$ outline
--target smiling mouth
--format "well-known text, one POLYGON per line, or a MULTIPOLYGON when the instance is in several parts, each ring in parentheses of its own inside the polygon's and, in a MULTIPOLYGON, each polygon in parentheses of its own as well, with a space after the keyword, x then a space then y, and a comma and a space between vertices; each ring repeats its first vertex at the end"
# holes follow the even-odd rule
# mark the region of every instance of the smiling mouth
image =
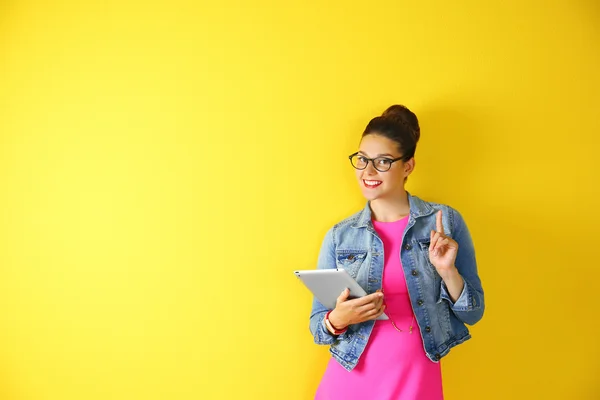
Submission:
POLYGON ((375 188, 382 184, 382 181, 374 180, 364 180, 363 178, 363 184, 368 188, 375 188))

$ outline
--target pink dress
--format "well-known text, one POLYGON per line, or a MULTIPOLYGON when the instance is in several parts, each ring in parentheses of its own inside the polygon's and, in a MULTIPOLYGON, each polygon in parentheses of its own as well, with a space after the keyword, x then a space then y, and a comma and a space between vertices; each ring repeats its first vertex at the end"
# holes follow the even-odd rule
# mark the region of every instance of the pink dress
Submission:
POLYGON ((430 361, 425 354, 422 339, 410 302, 400 257, 400 253, 402 237, 408 221, 408 216, 398 221, 386 223, 373 221, 373 225, 383 242, 385 251, 383 281, 384 301, 386 305, 386 313, 402 332, 395 329, 390 320, 376 321, 368 343, 355 369, 349 372, 331 358, 315 396, 315 400, 443 400, 441 364, 430 361), (413 327, 412 334, 408 333, 411 323, 413 327))

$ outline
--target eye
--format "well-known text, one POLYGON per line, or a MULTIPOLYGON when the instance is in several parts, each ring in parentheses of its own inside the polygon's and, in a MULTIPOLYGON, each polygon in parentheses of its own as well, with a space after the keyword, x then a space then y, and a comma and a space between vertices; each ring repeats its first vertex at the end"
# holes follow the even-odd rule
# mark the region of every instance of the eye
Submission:
POLYGON ((366 163, 367 162, 367 158, 363 156, 359 155, 357 157, 359 162, 364 163, 366 163))
POLYGON ((377 161, 377 165, 382 166, 386 166, 386 167, 390 165, 391 164, 391 160, 386 158, 379 158, 375 161, 377 161))

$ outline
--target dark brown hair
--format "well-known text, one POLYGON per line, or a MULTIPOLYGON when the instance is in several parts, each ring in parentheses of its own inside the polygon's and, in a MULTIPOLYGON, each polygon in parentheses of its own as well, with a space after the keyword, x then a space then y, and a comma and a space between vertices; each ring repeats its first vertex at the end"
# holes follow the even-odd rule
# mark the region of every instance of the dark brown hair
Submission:
POLYGON ((402 160, 407 161, 414 157, 416 147, 420 137, 420 128, 416 115, 406 107, 402 105, 392 105, 384 111, 382 115, 374 118, 369 122, 362 136, 364 137, 370 134, 376 134, 387 138, 397 143, 399 152, 402 154, 402 160))

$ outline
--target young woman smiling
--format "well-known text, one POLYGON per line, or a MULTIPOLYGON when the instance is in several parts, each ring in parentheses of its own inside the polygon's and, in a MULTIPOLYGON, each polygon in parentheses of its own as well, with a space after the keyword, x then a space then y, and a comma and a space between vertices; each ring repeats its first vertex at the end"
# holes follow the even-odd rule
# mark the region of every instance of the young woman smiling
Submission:
POLYGON ((361 191, 367 201, 364 209, 333 226, 326 234, 318 259, 318 268, 345 268, 369 294, 359 299, 349 299, 347 290, 341 293, 333 310, 328 310, 314 298, 310 319, 310 329, 316 344, 329 345, 332 356, 316 393, 317 400, 386 399, 443 399, 440 359, 455 346, 471 338, 467 326, 478 322, 484 314, 484 294, 478 274, 474 248, 468 229, 460 213, 449 206, 425 201, 407 192, 404 185, 415 167, 415 153, 420 131, 417 117, 406 106, 394 105, 369 122, 363 133, 358 152, 349 156, 361 191), (375 321, 384 311, 390 319, 375 321))

